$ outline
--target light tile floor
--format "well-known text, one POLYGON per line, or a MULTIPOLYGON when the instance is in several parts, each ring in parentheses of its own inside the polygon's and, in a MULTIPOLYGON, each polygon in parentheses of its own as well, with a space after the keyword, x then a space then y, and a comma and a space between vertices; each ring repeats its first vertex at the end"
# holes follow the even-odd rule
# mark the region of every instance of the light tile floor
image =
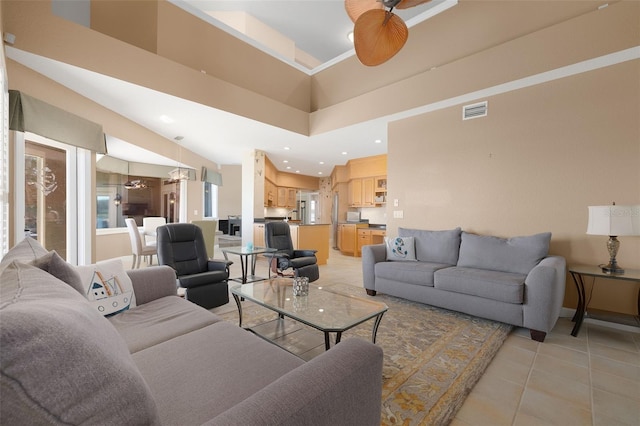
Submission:
MULTIPOLYGON (((570 335, 573 324, 569 318, 560 318, 553 331, 548 334, 544 343, 532 342, 526 329, 516 328, 510 335, 451 423, 452 426, 487 425, 495 426, 504 425, 591 425, 598 426, 629 425, 640 426, 640 330, 633 332, 585 322, 577 338, 570 335)), ((343 255, 331 248, 328 264, 320 267, 321 280, 362 286, 361 259, 343 255)), ((266 260, 259 260, 257 266, 257 274, 266 276, 267 270, 266 260)), ((237 261, 231 268, 231 276, 240 275, 240 265, 237 261)), ((235 304, 231 303, 218 310, 235 309, 235 304)), ((130 258, 123 258, 126 266, 130 258)), ((222 258, 221 253, 216 253, 216 258, 222 258)))

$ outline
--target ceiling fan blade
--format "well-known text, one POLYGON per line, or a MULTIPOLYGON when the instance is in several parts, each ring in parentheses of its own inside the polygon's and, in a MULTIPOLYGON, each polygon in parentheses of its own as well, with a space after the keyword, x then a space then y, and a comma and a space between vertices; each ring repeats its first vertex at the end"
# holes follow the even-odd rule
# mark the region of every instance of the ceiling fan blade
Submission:
POLYGON ((345 0, 344 5, 347 13, 351 20, 355 23, 361 14, 369 10, 374 9, 383 9, 384 7, 381 1, 375 0, 345 0))
POLYGON ((406 42, 408 35, 408 28, 402 19, 398 16, 389 11, 376 9, 367 11, 360 16, 356 22, 354 28, 354 42, 356 54, 361 63, 368 66, 375 66, 384 63, 400 51, 406 42))
POLYGON ((432 0, 401 0, 401 2, 397 5, 396 6, 397 9, 405 9, 417 6, 421 4, 428 2, 432 0))

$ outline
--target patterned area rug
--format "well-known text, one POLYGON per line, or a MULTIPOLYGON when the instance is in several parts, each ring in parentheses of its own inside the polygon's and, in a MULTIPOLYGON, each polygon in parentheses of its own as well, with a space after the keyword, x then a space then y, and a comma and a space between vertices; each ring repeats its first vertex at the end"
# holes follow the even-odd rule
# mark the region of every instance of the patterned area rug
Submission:
MULTIPOLYGON (((502 323, 486 320, 385 295, 378 294, 373 300, 387 304, 389 309, 383 318, 377 333, 377 344, 383 348, 384 356, 382 402, 382 425, 445 425, 449 423, 508 335, 512 327, 502 323)), ((274 313, 245 300, 243 304, 243 326, 250 327, 273 319, 274 313)), ((370 340, 373 321, 369 321, 343 333, 343 339, 356 336, 370 340)), ((337 284, 331 287, 334 291, 368 298, 363 288, 337 284)), ((237 324, 238 313, 230 311, 221 315, 227 320, 237 324)))

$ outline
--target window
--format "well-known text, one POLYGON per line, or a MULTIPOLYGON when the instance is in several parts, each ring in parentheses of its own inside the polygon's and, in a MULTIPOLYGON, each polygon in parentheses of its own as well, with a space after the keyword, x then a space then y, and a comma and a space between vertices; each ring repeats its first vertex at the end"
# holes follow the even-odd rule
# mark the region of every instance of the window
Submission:
POLYGON ((204 182, 204 194, 203 201, 204 199, 203 218, 217 218, 218 214, 218 186, 212 183, 204 182))

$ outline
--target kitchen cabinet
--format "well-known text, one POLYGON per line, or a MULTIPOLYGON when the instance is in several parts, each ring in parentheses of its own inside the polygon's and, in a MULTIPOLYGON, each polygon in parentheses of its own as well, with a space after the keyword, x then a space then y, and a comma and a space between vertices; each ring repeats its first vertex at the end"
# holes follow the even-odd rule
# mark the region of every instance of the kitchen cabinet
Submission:
POLYGON ((277 207, 286 207, 287 195, 287 188, 283 187, 277 187, 277 207))
POLYGON ((384 242, 384 238, 386 235, 386 231, 382 229, 370 228, 364 228, 356 230, 358 234, 357 243, 357 249, 356 256, 361 256, 362 251, 362 247, 365 245, 380 244, 384 242))
POLYGON ((349 202, 351 207, 369 207, 374 206, 374 199, 375 195, 374 188, 374 177, 369 178, 364 178, 352 179, 349 183, 349 202))
POLYGON ((277 187, 277 207, 296 208, 297 194, 297 188, 281 187, 277 187))
POLYGON ((275 207, 277 202, 276 197, 277 199, 276 186, 271 182, 265 179, 264 196, 264 207, 275 207))
POLYGON ((358 245, 357 241, 358 235, 358 228, 364 228, 369 226, 366 223, 362 224, 338 224, 338 231, 339 235, 338 240, 339 244, 338 248, 342 254, 355 256, 357 253, 357 249, 358 245))
POLYGON ((374 179, 374 204, 378 205, 382 205, 386 203, 387 191, 387 176, 379 176, 374 179))
POLYGON ((253 243, 255 247, 264 247, 265 245, 265 232, 264 223, 254 223, 253 238, 253 243))
POLYGON ((297 225, 290 225, 290 233, 294 250, 299 248, 299 226, 297 225))
POLYGON ((292 239, 295 231, 297 234, 297 249, 311 249, 316 250, 317 265, 326 265, 329 257, 331 224, 313 224, 303 225, 292 225, 291 227, 292 239))
POLYGON ((295 188, 287 188, 287 196, 286 207, 291 208, 293 208, 292 209, 297 207, 297 189, 295 188))

